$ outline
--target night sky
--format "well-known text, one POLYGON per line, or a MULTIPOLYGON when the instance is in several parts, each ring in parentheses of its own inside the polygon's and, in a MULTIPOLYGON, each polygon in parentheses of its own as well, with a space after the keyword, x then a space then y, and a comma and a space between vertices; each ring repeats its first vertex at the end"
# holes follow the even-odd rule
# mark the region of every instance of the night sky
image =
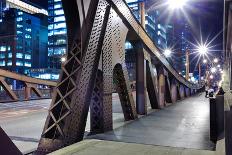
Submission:
MULTIPOLYGON (((191 5, 192 10, 186 10, 194 24, 193 32, 192 33, 194 37, 199 37, 200 31, 201 28, 203 38, 204 40, 209 36, 210 39, 222 31, 223 27, 223 5, 224 1, 222 0, 189 0, 189 5, 191 5)), ((27 0, 40 6, 46 9, 48 4, 48 0, 27 0)), ((222 32, 216 40, 215 40, 214 44, 218 44, 217 45, 216 49, 221 50, 222 50, 222 41, 223 37, 222 32)), ((155 1, 159 3, 162 3, 166 0, 146 0, 146 4, 150 5, 149 3, 155 4, 154 3, 155 1)))

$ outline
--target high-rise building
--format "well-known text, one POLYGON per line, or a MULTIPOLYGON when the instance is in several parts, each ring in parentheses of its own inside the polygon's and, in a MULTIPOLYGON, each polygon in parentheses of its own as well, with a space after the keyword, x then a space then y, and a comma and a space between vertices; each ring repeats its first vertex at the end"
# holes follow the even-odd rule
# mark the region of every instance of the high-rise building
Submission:
MULTIPOLYGON (((186 62, 186 55, 187 49, 190 53, 194 52, 190 50, 194 49, 193 48, 190 42, 192 42, 191 28, 190 27, 186 20, 183 18, 174 18, 176 19, 172 19, 168 25, 167 23, 167 46, 172 49, 173 52, 171 60, 174 66, 174 68, 176 68, 179 73, 180 71, 182 75, 185 75, 186 67, 185 68, 186 62)), ((193 68, 189 70, 194 70, 194 68, 193 68)))
MULTIPOLYGON (((158 10, 153 10, 152 12, 146 13, 145 18, 145 29, 148 34, 156 45, 160 48, 162 49, 166 49, 167 48, 166 31, 166 25, 159 19, 160 15, 160 11, 158 10)), ((143 3, 143 0, 126 0, 130 8, 137 19, 139 21, 141 20, 140 13, 140 8, 139 6, 142 1, 143 3)), ((145 4, 146 6, 146 2, 144 2, 145 4)))
POLYGON ((41 14, 48 15, 48 12, 44 9, 37 6, 34 5, 36 4, 31 4, 31 3, 27 1, 25 2, 21 0, 0 0, 0 13, 2 17, 4 10, 11 8, 19 9, 19 10, 32 14, 41 14))
POLYGON ((48 22, 48 67, 52 69, 56 72, 55 70, 59 70, 61 67, 61 57, 66 54, 67 43, 66 28, 65 18, 61 0, 48 0, 48 15, 49 13, 48 22))
MULTIPOLYGON (((2 19, 0 23, 0 68, 8 70, 22 74, 29 74, 31 68, 47 68, 47 43, 48 39, 47 34, 48 33, 47 28, 47 16, 43 14, 31 14, 18 9, 12 8, 7 8, 3 13, 2 19)), ((16 84, 14 81, 14 88, 16 88, 16 84)), ((18 88, 18 83, 17 86, 18 88)))
POLYGON ((4 15, 0 24, 0 67, 9 70, 23 74, 28 74, 30 68, 47 68, 47 34, 47 16, 40 14, 30 14, 22 11, 18 9, 11 8, 4 11, 4 15))

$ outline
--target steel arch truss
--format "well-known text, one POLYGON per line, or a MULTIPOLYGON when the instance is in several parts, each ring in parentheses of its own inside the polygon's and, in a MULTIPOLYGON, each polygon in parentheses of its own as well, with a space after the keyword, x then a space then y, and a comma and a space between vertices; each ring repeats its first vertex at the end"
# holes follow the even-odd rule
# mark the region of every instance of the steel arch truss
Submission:
MULTIPOLYGON (((136 20, 126 3, 122 0, 62 0, 65 13, 68 32, 68 46, 67 61, 63 64, 59 82, 51 105, 39 145, 36 154, 45 154, 82 140, 84 135, 87 117, 90 107, 91 119, 91 131, 94 133, 104 132, 112 129, 112 91, 113 79, 115 82, 120 99, 124 114, 125 120, 132 120, 137 118, 137 113, 131 90, 129 84, 129 80, 125 62, 125 53, 124 46, 126 39, 128 33, 133 34, 135 40, 143 44, 143 48, 146 48, 147 52, 142 54, 149 55, 150 59, 155 57, 167 72, 173 76, 184 87, 193 87, 198 90, 198 86, 191 84, 177 73, 155 46, 144 30, 136 20)), ((162 108, 165 104, 165 89, 169 92, 168 96, 171 103, 170 84, 165 74, 158 75, 154 70, 150 60, 146 66, 145 73, 140 74, 148 74, 144 79, 148 81, 148 85, 144 84, 148 91, 151 100, 151 96, 155 95, 152 101, 152 108, 162 108)))

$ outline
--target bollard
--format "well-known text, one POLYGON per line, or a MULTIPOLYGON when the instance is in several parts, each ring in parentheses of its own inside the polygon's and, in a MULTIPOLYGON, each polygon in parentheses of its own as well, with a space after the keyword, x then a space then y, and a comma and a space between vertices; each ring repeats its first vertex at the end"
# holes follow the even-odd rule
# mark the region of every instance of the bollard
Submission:
POLYGON ((231 106, 226 110, 225 111, 225 149, 226 155, 231 155, 232 153, 232 131, 231 133, 232 129, 232 106, 231 106))
POLYGON ((217 140, 220 140, 224 138, 224 95, 216 95, 216 119, 217 123, 216 121, 217 125, 217 140))
POLYGON ((211 98, 209 99, 210 103, 210 140, 215 143, 216 143, 217 139, 217 128, 216 113, 216 98, 211 98))

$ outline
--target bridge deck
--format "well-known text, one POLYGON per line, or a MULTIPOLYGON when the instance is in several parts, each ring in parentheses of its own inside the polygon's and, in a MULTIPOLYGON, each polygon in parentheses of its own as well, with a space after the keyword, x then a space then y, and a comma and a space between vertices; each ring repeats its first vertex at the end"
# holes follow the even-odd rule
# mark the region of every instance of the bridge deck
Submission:
POLYGON ((179 102, 164 109, 155 112, 151 112, 148 116, 141 118, 128 124, 114 130, 114 131, 103 134, 100 134, 90 137, 95 139, 115 141, 134 143, 155 145, 177 147, 186 148, 190 148, 208 150, 213 150, 214 146, 209 139, 209 103, 208 99, 204 98, 204 95, 198 95, 184 100, 179 102))

